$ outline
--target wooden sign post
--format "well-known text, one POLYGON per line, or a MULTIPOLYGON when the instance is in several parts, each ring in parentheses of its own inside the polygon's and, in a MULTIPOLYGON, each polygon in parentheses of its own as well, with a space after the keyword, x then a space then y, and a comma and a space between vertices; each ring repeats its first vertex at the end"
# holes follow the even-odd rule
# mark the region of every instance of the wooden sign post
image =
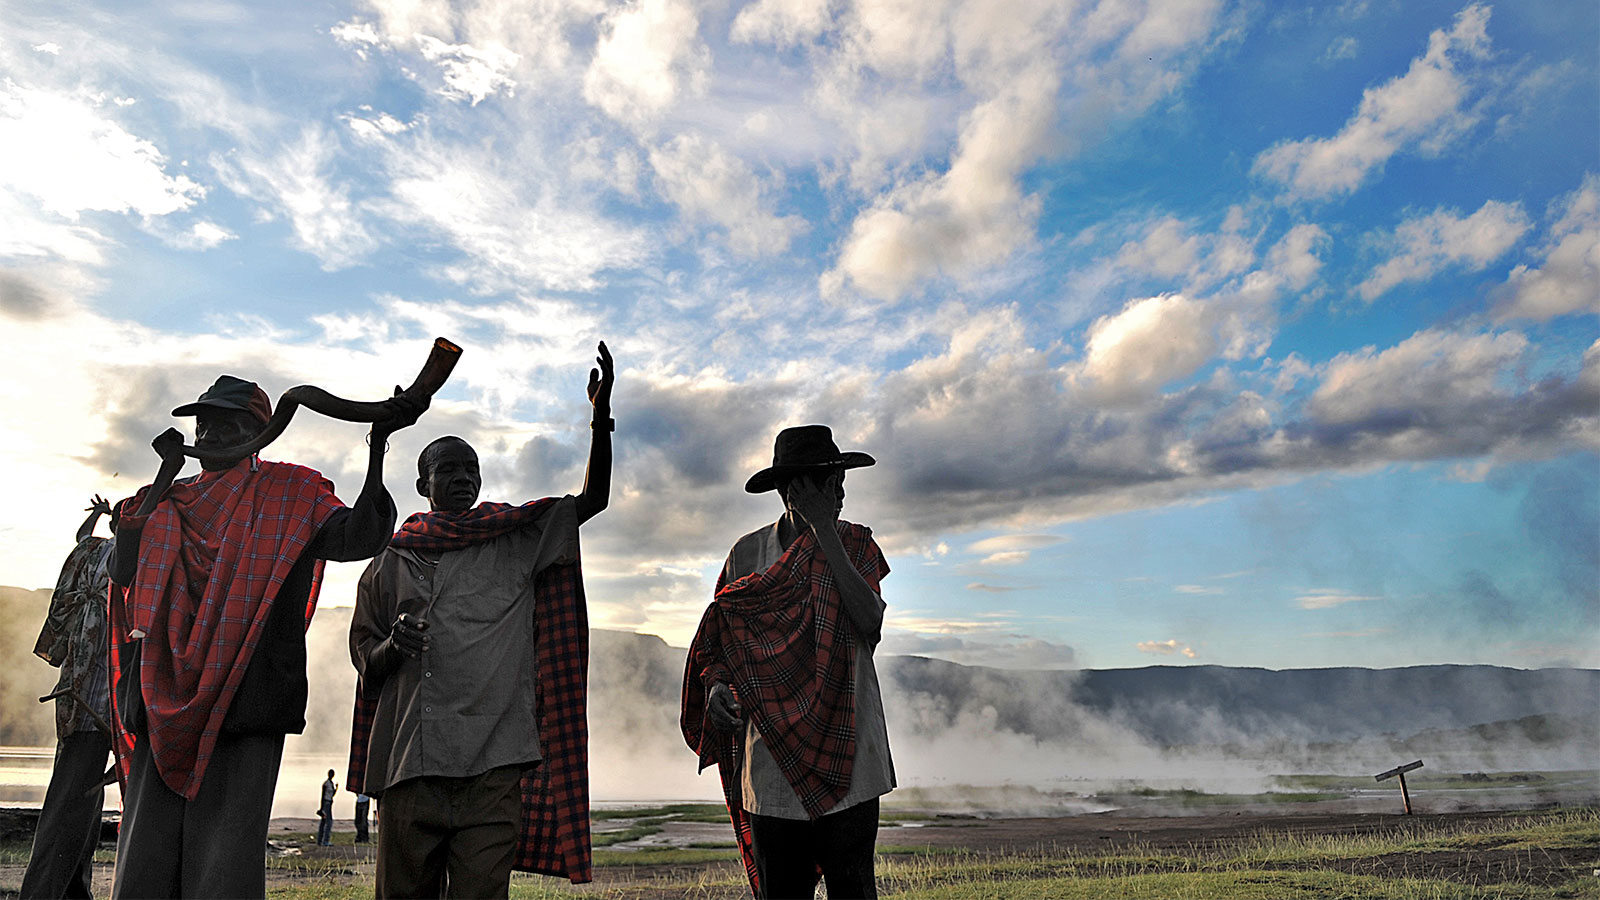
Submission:
POLYGON ((1423 763, 1420 759, 1411 763, 1399 766, 1375 776, 1375 780, 1380 782, 1392 777, 1398 777, 1403 799, 1405 814, 1412 815, 1412 810, 1405 778, 1405 773, 1422 767, 1423 763))

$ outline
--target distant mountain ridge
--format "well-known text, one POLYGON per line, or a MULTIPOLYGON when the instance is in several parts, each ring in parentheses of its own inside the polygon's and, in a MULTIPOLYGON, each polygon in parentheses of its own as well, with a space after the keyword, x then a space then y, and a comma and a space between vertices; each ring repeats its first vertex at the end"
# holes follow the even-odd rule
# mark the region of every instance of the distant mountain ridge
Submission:
MULTIPOLYGON (((1600 749, 1600 669, 1523 670, 1492 666, 1435 665, 1387 669, 1341 668, 1274 670, 1206 665, 1070 671, 1011 670, 959 664, 921 657, 883 657, 877 661, 892 733, 919 740, 973 728, 1020 735, 1044 745, 1099 746, 1109 753, 1130 742, 1156 748, 1314 745, 1381 739, 1404 748, 1470 739, 1490 744, 1576 742, 1600 749)), ((592 640, 590 721, 595 743, 653 749, 673 761, 683 750, 677 720, 686 651, 655 636, 595 629, 592 640)), ((58 674, 30 653, 50 592, 0 588, 0 672, 0 743, 38 745, 53 741, 51 707, 36 703, 58 674)), ((306 738, 317 745, 339 746, 347 740, 353 675, 346 648, 349 608, 324 608, 317 613, 308 636, 315 685, 306 738)))

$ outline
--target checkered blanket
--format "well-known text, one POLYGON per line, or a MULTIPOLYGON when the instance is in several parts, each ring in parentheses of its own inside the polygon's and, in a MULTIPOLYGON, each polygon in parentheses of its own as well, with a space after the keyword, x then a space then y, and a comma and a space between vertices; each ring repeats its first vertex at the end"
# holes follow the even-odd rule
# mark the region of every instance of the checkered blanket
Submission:
MULTIPOLYGON (((113 648, 142 630, 139 671, 153 761, 165 785, 186 798, 196 797, 225 716, 261 636, 272 605, 287 575, 328 517, 342 507, 327 479, 312 469, 285 463, 261 462, 258 467, 243 464, 174 484, 148 517, 123 516, 120 530, 143 527, 134 584, 112 591, 113 648)), ((323 562, 316 563, 305 613, 308 624, 318 598, 323 562)), ((148 485, 121 507, 132 511, 140 506, 148 485)), ((123 676, 117 653, 112 652, 113 684, 123 676)), ((115 743, 121 757, 133 744, 124 733, 115 743)))
MULTIPOLYGON (((808 531, 802 534, 769 569, 718 586, 689 650, 683 688, 681 726, 687 745, 699 755, 701 769, 717 763, 729 811, 753 891, 758 894, 749 825, 741 800, 742 735, 719 731, 705 717, 709 688, 718 681, 728 684, 768 745, 776 763, 813 819, 829 811, 849 790, 855 749, 854 680, 855 633, 844 614, 838 588, 815 538, 808 531)), ((839 533, 850 560, 875 591, 888 566, 867 527, 839 521, 839 533)))
MULTIPOLYGON (((535 646, 540 668, 535 677, 535 710, 543 760, 523 775, 521 831, 514 869, 569 878, 573 884, 592 881, 592 855, 589 812, 587 690, 589 630, 580 563, 547 567, 535 575, 535 646)), ((547 498, 519 506, 486 502, 469 511, 417 513, 407 518, 390 543, 393 547, 438 552, 460 549, 530 524, 546 513, 556 498, 547 498)), ((363 699, 358 688, 353 716, 351 753, 346 788, 362 794, 376 699, 363 699)))

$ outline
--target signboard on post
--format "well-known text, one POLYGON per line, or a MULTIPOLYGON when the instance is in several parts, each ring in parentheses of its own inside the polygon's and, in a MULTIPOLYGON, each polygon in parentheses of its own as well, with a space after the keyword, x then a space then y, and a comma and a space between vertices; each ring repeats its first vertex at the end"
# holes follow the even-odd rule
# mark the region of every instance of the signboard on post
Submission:
POLYGON ((1380 782, 1392 777, 1397 777, 1401 788, 1405 814, 1411 816, 1412 810, 1405 778, 1405 773, 1423 767, 1421 759, 1413 762, 1399 766, 1375 776, 1375 780, 1380 782))

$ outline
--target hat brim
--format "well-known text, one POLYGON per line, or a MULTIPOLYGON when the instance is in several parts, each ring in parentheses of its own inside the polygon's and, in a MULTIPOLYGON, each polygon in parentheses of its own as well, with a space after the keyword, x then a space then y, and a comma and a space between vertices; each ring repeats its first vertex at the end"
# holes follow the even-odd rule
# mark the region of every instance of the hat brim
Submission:
POLYGON ((802 465, 772 466, 757 472, 748 479, 745 488, 748 493, 758 494, 774 490, 779 479, 833 469, 847 469, 865 467, 875 465, 875 459, 867 453, 851 451, 841 453, 838 459, 824 462, 802 465))
POLYGON ((188 403, 173 409, 170 415, 177 416, 192 416, 207 408, 216 408, 240 411, 251 412, 248 406, 238 404, 234 402, 222 399, 206 399, 188 403))

